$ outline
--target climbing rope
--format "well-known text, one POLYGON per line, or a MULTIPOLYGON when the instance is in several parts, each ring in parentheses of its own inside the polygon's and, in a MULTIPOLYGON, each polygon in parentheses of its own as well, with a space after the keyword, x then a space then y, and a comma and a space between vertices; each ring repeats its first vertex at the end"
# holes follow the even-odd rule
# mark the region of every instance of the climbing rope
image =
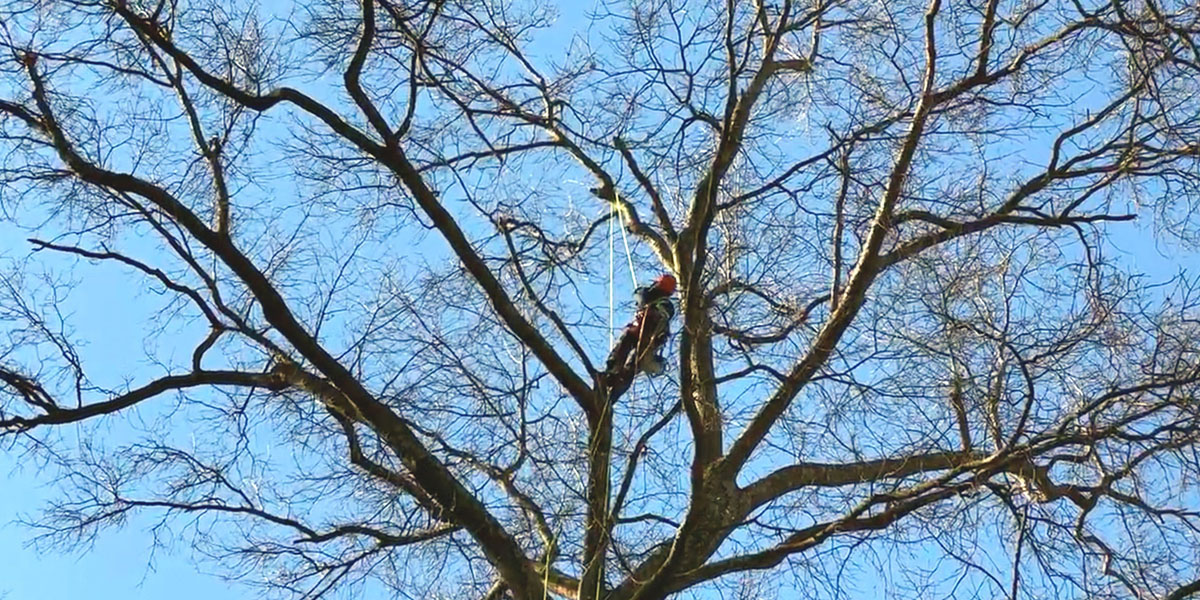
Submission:
MULTIPOLYGON (((638 286, 636 271, 633 261, 624 214, 620 207, 616 205, 617 199, 614 203, 614 209, 620 222, 620 227, 631 281, 634 291, 638 286)), ((614 320, 614 290, 615 286, 613 270, 613 247, 611 229, 614 220, 610 219, 610 255, 609 300, 610 320, 609 324, 610 344, 610 353, 613 347, 613 337, 615 325, 614 320)), ((636 385, 631 382, 630 390, 631 398, 636 401, 637 396, 636 385)), ((609 409, 606 405, 605 410, 609 409)))
POLYGON ((638 288, 638 283, 635 268, 632 259, 632 255, 629 244, 627 229, 624 219, 624 213, 618 208, 618 216, 621 221, 621 229, 624 246, 632 283, 634 289, 638 288))
POLYGON ((620 227, 629 271, 633 288, 636 290, 638 283, 626 226, 623 211, 613 203, 617 219, 609 219, 609 276, 608 280, 609 286, 609 348, 612 349, 614 341, 615 321, 614 315, 615 311, 614 291, 615 287, 614 256, 615 252, 614 243, 614 234, 613 230, 616 220, 620 220, 620 227))
MULTIPOLYGON (((609 301, 608 305, 609 317, 609 348, 611 353, 614 344, 615 324, 615 234, 613 229, 616 225, 616 221, 620 219, 620 224, 624 248, 632 284, 635 290, 638 286, 636 272, 628 239, 623 213, 614 201, 614 209, 617 219, 610 217, 608 225, 609 265, 608 281, 609 301)), ((549 565, 548 559, 543 582, 543 600, 545 600, 548 593, 549 565)), ((603 594, 603 577, 597 577, 595 594, 598 599, 603 594)), ((612 408, 612 402, 607 400, 602 408, 602 420, 606 417, 611 418, 608 413, 612 408)), ((636 387, 631 386, 629 391, 636 401, 636 387)), ((597 451, 594 445, 589 444, 589 455, 597 451)), ((611 517, 607 513, 609 507, 605 506, 605 519, 611 517)), ((601 556, 592 559, 603 561, 605 557, 601 556)), ((586 565, 585 571, 590 567, 586 565)))

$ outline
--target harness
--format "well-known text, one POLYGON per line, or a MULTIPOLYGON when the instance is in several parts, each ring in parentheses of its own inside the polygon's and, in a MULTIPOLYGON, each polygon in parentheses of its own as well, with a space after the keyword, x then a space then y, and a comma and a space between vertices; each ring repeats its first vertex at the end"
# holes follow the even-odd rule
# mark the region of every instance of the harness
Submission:
POLYGON ((669 331, 669 323, 676 311, 668 296, 651 301, 643 306, 641 318, 636 321, 636 325, 638 333, 638 340, 635 346, 632 358, 635 364, 639 364, 647 353, 656 351, 659 346, 656 341, 659 336, 669 331), (654 331, 646 331, 646 317, 650 315, 653 310, 659 318, 654 331))
POLYGON ((675 307, 669 298, 661 298, 646 303, 641 306, 638 313, 637 318, 628 325, 628 329, 638 329, 642 337, 647 332, 641 331, 646 321, 646 317, 652 312, 661 318, 660 322, 665 325, 672 319, 675 313, 675 307))
POLYGON ((675 313, 675 309, 673 304, 670 300, 670 298, 660 298, 662 299, 655 300, 646 305, 648 309, 657 311, 663 318, 664 322, 672 319, 675 313))

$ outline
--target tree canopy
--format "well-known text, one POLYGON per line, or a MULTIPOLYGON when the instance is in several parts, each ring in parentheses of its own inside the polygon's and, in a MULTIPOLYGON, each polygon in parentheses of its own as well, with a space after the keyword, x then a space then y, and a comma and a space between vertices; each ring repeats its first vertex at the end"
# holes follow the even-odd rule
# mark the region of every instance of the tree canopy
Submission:
POLYGON ((136 514, 151 514, 211 566, 278 596, 656 600, 671 597, 949 597, 1182 599, 1200 590, 1200 272, 1186 260, 1200 236, 1200 8, 1185 0, 754 1, 598 0, 592 5, 536 0, 388 0, 281 2, 206 0, 10 0, 0 7, 0 219, 12 236, 0 248, 0 450, 44 463, 60 481, 33 531, 45 543, 81 543, 136 514), (601 375, 612 337, 632 315, 631 289, 664 272, 678 277, 680 291, 666 374, 614 390, 601 375))

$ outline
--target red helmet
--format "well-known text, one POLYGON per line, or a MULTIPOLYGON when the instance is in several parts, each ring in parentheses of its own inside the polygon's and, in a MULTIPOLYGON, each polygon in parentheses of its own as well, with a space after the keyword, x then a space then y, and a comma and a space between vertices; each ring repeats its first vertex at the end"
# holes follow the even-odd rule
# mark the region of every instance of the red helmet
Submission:
POLYGON ((655 279, 653 283, 654 287, 667 294, 672 294, 676 290, 677 284, 676 278, 672 275, 668 273, 664 273, 655 279))

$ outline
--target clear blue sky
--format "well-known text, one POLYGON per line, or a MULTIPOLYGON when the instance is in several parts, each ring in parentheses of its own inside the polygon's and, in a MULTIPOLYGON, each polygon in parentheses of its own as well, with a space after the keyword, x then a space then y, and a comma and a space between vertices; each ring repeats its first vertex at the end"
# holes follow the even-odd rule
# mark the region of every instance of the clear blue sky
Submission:
MULTIPOLYGON (((72 550, 59 546, 38 548, 31 545, 37 532, 17 521, 37 518, 47 501, 61 491, 43 454, 14 453, 7 445, 0 447, 0 557, 0 598, 7 600, 62 600, 84 598, 158 599, 251 598, 260 597, 247 587, 231 586, 217 577, 200 573, 185 545, 177 552, 153 547, 153 537, 146 531, 155 522, 147 515, 133 517, 125 528, 105 530, 92 545, 72 550)), ((141 335, 145 314, 136 308, 151 309, 145 293, 129 293, 146 288, 144 281, 110 265, 85 265, 71 271, 79 283, 60 307, 82 340, 92 340, 80 348, 81 358, 101 381, 126 375, 145 378, 159 374, 142 363, 141 335)), ((7 223, 0 222, 0 277, 11 276, 13 266, 34 264, 65 268, 72 261, 42 253, 32 256, 23 236, 7 223)), ((117 419, 110 419, 102 431, 111 443, 134 439, 132 432, 117 419)), ((71 426, 55 431, 52 436, 70 440, 75 431, 71 426)))
MULTIPOLYGON (((57 491, 53 469, 45 468, 43 456, 15 454, 0 445, 0 583, 0 600, 113 600, 260 598, 261 592, 243 585, 229 584, 206 572, 211 566, 195 561, 187 544, 155 549, 149 529, 157 522, 154 515, 135 516, 121 530, 106 529, 93 544, 74 552, 55 547, 36 550, 29 545, 37 532, 15 522, 24 517, 33 517, 57 491)), ((143 290, 145 281, 111 265, 90 265, 70 271, 78 280, 61 308, 75 326, 78 338, 93 341, 83 348, 83 357, 91 375, 115 387, 122 376, 144 379, 161 373, 143 362, 141 327, 147 314, 157 310, 160 298, 145 292, 130 294, 131 290, 143 290)), ((1196 264, 1196 256, 1162 244, 1151 233, 1147 224, 1115 224, 1112 252, 1134 269, 1149 274, 1152 281, 1162 281, 1174 275, 1182 265, 1196 264)), ((74 260, 42 254, 32 255, 23 234, 0 220, 0 277, 34 263, 66 270, 74 260)), ((569 11, 562 25, 543 51, 550 55, 581 23, 578 13, 569 11)), ((110 444, 133 438, 136 430, 119 422, 106 422, 103 435, 110 444)), ((54 434, 70 440, 75 431, 69 428, 54 434)), ((618 266, 622 288, 628 283, 622 265, 618 266)), ((861 585, 865 597, 872 596, 869 581, 861 585)))
MULTIPOLYGON (((19 521, 35 518, 62 489, 43 456, 14 454, 7 444, 0 447, 0 600, 100 600, 205 599, 222 598, 232 600, 262 598, 261 589, 223 580, 212 565, 195 556, 187 542, 156 547, 151 530, 158 522, 158 515, 135 513, 122 528, 105 528, 92 544, 77 548, 34 546, 37 532, 19 521)), ((142 344, 147 320, 161 305, 162 297, 150 291, 145 278, 111 264, 94 264, 44 252, 34 253, 25 239, 31 235, 0 218, 0 278, 19 271, 69 273, 74 279, 71 292, 59 305, 82 345, 78 348, 90 378, 118 389, 124 380, 139 382, 164 374, 162 369, 146 364, 142 344)), ((570 9, 560 16, 556 26, 540 38, 532 54, 558 58, 573 35, 585 29, 583 14, 570 9)), ((119 417, 103 420, 100 438, 114 446, 139 439, 139 429, 119 417)), ((439 239, 426 235, 420 249, 430 261, 447 256, 439 239)), ((263 9, 281 16, 293 9, 286 0, 266 0, 263 9)), ((166 408, 140 406, 139 417, 150 420, 170 409, 169 400, 166 408)), ((153 255, 152 249, 128 237, 121 246, 135 252, 140 248, 153 255)), ((204 333, 198 329, 178 351, 187 354, 204 333)), ((276 181, 273 193, 292 196, 289 181, 276 181)), ((76 431, 68 426, 51 434, 70 440, 76 431)), ((168 416, 165 420, 186 435, 187 423, 175 424, 168 416)), ((367 598, 391 598, 393 594, 368 592, 367 598)), ((278 129, 281 124, 267 119, 263 126, 278 129)), ((49 240, 53 235, 40 230, 37 237, 49 240)), ((618 294, 628 294, 627 279, 618 294)), ((23 214, 22 223, 38 221, 23 214)), ((587 196, 586 188, 579 188, 580 196, 587 196)))

